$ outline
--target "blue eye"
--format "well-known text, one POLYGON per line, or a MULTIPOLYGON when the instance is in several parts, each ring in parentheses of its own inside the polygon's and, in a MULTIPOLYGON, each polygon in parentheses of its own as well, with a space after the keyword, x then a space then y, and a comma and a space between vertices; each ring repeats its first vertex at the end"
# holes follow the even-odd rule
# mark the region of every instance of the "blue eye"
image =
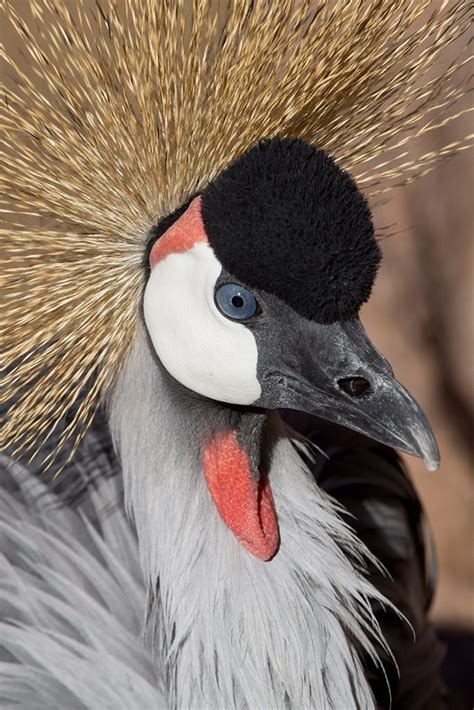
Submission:
POLYGON ((219 287, 215 293, 215 301, 220 311, 229 318, 235 320, 246 320, 251 318, 256 315, 258 307, 257 302, 253 294, 243 287, 237 284, 231 283, 226 283, 219 287))

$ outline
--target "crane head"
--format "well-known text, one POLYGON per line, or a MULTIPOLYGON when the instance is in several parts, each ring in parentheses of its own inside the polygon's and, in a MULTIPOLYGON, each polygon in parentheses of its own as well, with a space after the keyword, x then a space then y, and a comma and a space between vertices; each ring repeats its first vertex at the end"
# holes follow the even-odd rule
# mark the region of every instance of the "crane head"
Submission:
POLYGON ((368 205, 352 179, 326 153, 298 140, 271 139, 257 144, 223 172, 198 195, 153 231, 148 252, 149 275, 144 294, 144 318, 151 341, 162 366, 182 385, 205 398, 264 410, 283 408, 301 410, 354 429, 378 441, 424 459, 429 470, 438 467, 438 449, 431 429, 419 405, 395 378, 389 364, 369 340, 357 315, 361 306, 369 297, 381 257, 368 205))

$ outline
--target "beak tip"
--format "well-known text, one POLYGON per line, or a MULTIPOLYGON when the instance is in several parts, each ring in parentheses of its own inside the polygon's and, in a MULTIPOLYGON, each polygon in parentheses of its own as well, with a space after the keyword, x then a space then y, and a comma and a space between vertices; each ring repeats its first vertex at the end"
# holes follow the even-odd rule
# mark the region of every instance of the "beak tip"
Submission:
POLYGON ((440 453, 437 441, 433 431, 425 415, 415 401, 411 398, 413 405, 412 416, 408 419, 412 422, 410 434, 411 442, 413 447, 410 453, 412 453, 423 461, 425 466, 428 471, 435 471, 439 468, 440 460, 440 453))
POLYGON ((405 441, 406 447, 401 447, 401 450, 422 460, 425 466, 428 471, 435 471, 439 468, 440 462, 440 452, 434 435, 427 421, 425 419, 423 428, 418 427, 412 434, 412 438, 411 442, 405 441))
POLYGON ((430 429, 430 435, 428 441, 426 441, 424 446, 421 447, 421 458, 422 458, 426 468, 429 471, 435 471, 439 468, 440 462, 440 454, 438 446, 435 437, 430 429))
POLYGON ((435 459, 430 459, 432 458, 425 457, 424 460, 425 467, 426 467, 428 471, 434 471, 438 470, 440 463, 439 458, 435 459))

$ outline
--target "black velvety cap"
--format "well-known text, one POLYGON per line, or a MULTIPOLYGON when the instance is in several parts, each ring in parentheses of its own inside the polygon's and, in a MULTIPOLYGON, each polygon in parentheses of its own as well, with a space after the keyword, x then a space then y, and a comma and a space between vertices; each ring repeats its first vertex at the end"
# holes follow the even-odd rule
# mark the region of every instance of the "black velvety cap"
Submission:
POLYGON ((241 156, 206 187, 202 194, 202 213, 204 225, 210 244, 224 268, 247 286, 264 290, 280 298, 304 317, 322 323, 329 323, 354 317, 363 303, 368 300, 381 258, 381 250, 375 238, 369 207, 350 175, 341 169, 325 152, 297 139, 271 139, 262 141, 241 156))

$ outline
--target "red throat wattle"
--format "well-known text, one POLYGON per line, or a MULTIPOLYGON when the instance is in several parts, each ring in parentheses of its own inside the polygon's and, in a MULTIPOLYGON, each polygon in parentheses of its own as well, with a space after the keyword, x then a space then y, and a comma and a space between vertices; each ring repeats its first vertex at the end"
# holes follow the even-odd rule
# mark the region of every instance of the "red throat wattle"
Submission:
POLYGON ((208 442, 203 451, 203 465, 205 477, 212 499, 222 519, 243 546, 250 552, 262 560, 266 561, 272 558, 276 552, 279 544, 279 531, 272 493, 267 479, 262 475, 258 478, 252 475, 248 455, 239 444, 235 430, 217 434, 208 442))

